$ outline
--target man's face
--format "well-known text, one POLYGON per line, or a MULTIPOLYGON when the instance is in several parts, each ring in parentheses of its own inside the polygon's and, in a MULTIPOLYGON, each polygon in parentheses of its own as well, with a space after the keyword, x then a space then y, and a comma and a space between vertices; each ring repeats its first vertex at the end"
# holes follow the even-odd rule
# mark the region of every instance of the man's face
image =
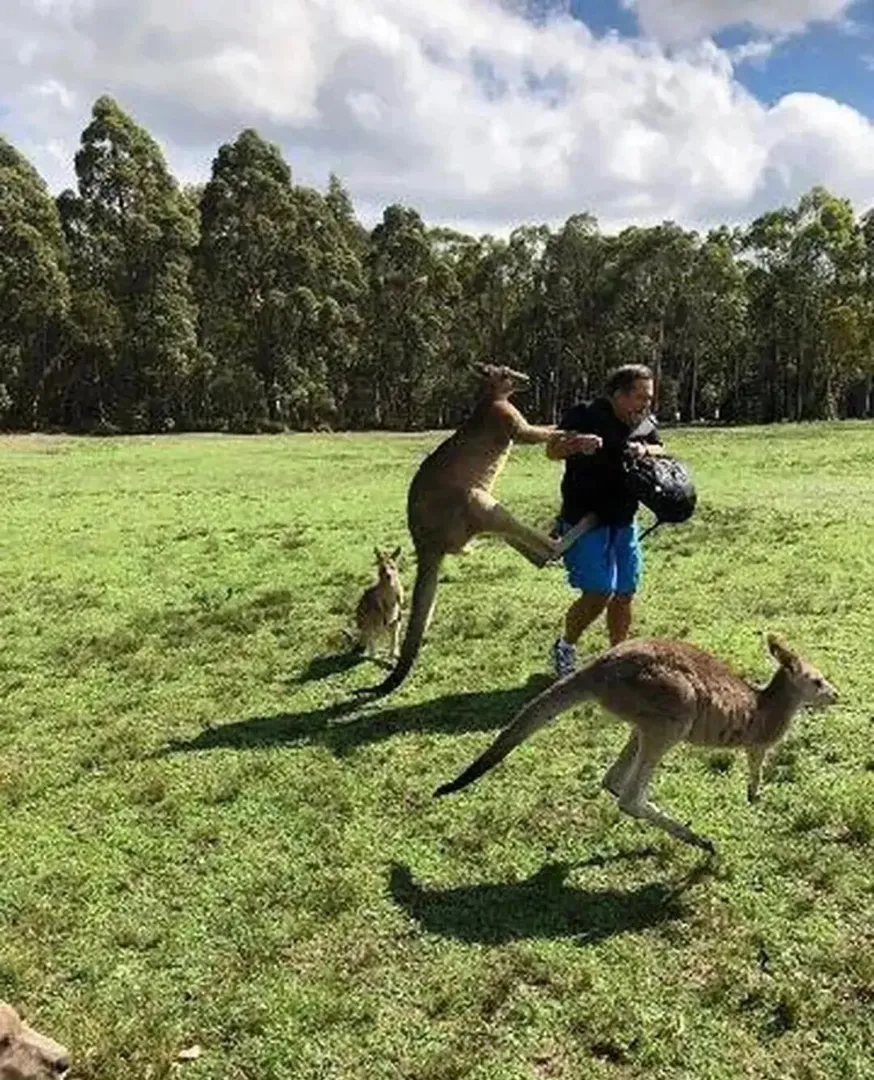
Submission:
POLYGON ((636 380, 629 391, 616 391, 611 398, 614 410, 619 419, 630 425, 638 423, 649 413, 652 404, 654 389, 652 379, 641 378, 636 380))

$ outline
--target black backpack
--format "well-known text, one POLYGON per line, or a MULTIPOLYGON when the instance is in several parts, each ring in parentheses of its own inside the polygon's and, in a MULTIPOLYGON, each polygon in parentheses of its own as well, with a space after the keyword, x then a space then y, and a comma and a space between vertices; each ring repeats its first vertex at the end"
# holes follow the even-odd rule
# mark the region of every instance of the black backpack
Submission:
POLYGON ((646 535, 663 523, 678 523, 686 521, 693 514, 697 501, 697 495, 694 484, 687 468, 675 458, 661 456, 653 457, 646 455, 635 458, 628 454, 624 462, 630 492, 655 515, 657 521, 641 535, 646 535))

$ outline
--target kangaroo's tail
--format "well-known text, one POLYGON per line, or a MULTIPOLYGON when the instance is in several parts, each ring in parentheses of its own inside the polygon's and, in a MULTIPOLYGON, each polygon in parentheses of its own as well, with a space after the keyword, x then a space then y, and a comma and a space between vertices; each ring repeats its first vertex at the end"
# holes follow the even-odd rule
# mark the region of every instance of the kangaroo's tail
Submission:
POLYGON ((516 747, 538 729, 546 725, 562 712, 591 695, 592 690, 587 668, 583 669, 558 681, 523 706, 507 727, 503 729, 491 745, 454 780, 438 787, 433 795, 441 796, 454 792, 470 784, 496 765, 516 747))
POLYGON ((431 619, 436 599, 439 572, 443 556, 425 556, 418 552, 416 576, 412 596, 409 620, 397 663, 382 683, 362 691, 377 697, 383 696, 398 688, 409 673, 415 661, 431 619))

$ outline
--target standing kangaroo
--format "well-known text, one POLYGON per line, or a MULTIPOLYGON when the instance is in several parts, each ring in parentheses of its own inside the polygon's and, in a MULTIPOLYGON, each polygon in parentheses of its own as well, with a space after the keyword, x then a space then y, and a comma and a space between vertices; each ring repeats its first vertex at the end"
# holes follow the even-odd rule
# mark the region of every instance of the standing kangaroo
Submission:
POLYGON ((458 777, 435 791, 437 797, 465 787, 499 762, 518 744, 569 707, 591 698, 634 729, 617 760, 603 777, 602 786, 617 798, 621 809, 629 815, 649 821, 684 842, 714 852, 714 844, 663 812, 649 801, 648 790, 656 765, 672 747, 682 742, 700 746, 745 749, 749 765, 748 800, 753 803, 757 797, 765 754, 784 737, 795 714, 804 704, 824 706, 837 701, 837 690, 775 634, 767 635, 767 646, 779 665, 766 687, 754 687, 712 654, 685 642, 656 639, 629 640, 605 651, 580 670, 563 678, 525 705, 489 748, 458 777))
POLYGON ((509 455, 512 443, 545 443, 556 429, 530 425, 508 397, 529 379, 506 366, 476 364, 482 383, 479 398, 470 416, 424 460, 414 476, 408 492, 407 515, 417 561, 410 616, 397 665, 380 685, 362 691, 379 697, 399 687, 412 667, 433 614, 440 567, 445 555, 462 553, 475 535, 487 533, 499 535, 538 568, 557 555, 561 546, 545 534, 518 522, 492 495, 492 488, 509 455))
POLYGON ((397 659, 403 599, 403 590, 398 571, 398 562, 402 549, 398 547, 390 555, 374 547, 378 577, 376 583, 364 590, 357 604, 355 615, 358 648, 369 658, 375 658, 377 641, 384 635, 391 635, 391 660, 397 659))

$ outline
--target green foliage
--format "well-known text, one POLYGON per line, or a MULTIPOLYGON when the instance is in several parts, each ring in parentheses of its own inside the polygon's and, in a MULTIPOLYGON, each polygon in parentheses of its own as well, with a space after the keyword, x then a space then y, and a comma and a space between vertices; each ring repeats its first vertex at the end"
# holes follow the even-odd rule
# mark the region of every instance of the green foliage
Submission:
POLYGON ((191 256, 198 235, 193 205, 170 176, 158 145, 106 96, 95 102, 90 125, 85 129, 75 161, 79 193, 64 192, 58 202, 70 252, 73 289, 68 380, 81 380, 73 402, 66 401, 60 420, 82 427, 106 422, 126 431, 163 430, 193 422, 186 391, 197 360, 196 309, 190 280, 191 256))
POLYGON ((59 356, 63 326, 69 310, 69 287, 66 270, 66 254, 57 210, 42 180, 29 163, 12 147, 0 137, 0 425, 27 428, 38 427, 42 388, 59 356))
POLYGON ((786 208, 765 215, 752 224, 743 243, 753 256, 749 279, 751 300, 759 347, 759 371, 752 376, 760 395, 762 419, 807 419, 824 416, 834 418, 845 413, 848 394, 854 385, 862 388, 861 410, 857 403, 854 410, 868 416, 870 407, 874 322, 874 299, 867 267, 866 231, 847 200, 837 198, 818 186, 802 197, 794 211, 786 208))
POLYGON ((451 360, 449 330, 452 302, 459 291, 452 269, 436 250, 419 215, 410 208, 394 205, 386 208, 382 221, 373 231, 366 265, 369 279, 369 305, 365 367, 361 372, 370 390, 370 413, 377 427, 402 428, 409 426, 408 417, 434 413, 440 408, 439 399, 445 399, 451 360))
POLYGON ((336 421, 343 415, 348 389, 348 372, 355 362, 361 329, 360 303, 365 286, 345 194, 335 185, 329 193, 330 201, 311 189, 292 186, 290 171, 277 148, 247 129, 233 143, 221 147, 201 199, 201 235, 196 272, 204 344, 215 361, 208 406, 210 423, 245 431, 266 421, 305 428, 336 421), (253 376, 259 389, 246 393, 245 421, 236 410, 228 412, 222 387, 253 384, 253 376))
POLYGON ((532 382, 522 405, 534 421, 556 422, 570 402, 596 394, 609 367, 629 361, 649 363, 657 375, 657 411, 663 420, 752 422, 874 416, 874 214, 857 217, 850 203, 816 186, 793 207, 774 208, 743 229, 720 227, 704 235, 670 222, 604 235, 590 212, 572 214, 563 225, 521 224, 505 239, 428 227, 414 208, 392 204, 370 232, 362 225, 341 179, 331 174, 325 193, 295 183, 280 149, 249 128, 218 149, 208 182, 178 189, 154 140, 109 98, 98 98, 76 159, 79 193, 63 192, 54 208, 38 175, 7 143, 0 148, 0 424, 10 427, 58 426, 98 431, 416 429, 455 426, 471 405, 465 372, 473 360, 502 360, 529 373, 532 382))
MULTIPOLYGON (((3 438, 6 493, 2 555, 0 795, 5 869, 0 884, 0 994, 72 1048, 79 1080, 185 1075, 193 1080, 469 1077, 490 1080, 542 1077, 868 1080, 874 995, 870 714, 874 680, 869 654, 874 511, 866 424, 674 430, 669 441, 696 473, 702 504, 689 524, 661 529, 645 541, 647 564, 636 629, 695 640, 758 681, 770 671, 760 631, 780 630, 837 684, 843 700, 828 713, 803 716, 768 772, 759 804, 746 804, 743 760, 684 747, 671 754, 656 778, 656 799, 718 840, 723 860, 708 875, 692 850, 619 813, 597 784, 624 734, 589 707, 570 712, 525 744, 465 795, 434 801, 432 788, 454 775, 549 677, 547 654, 571 595, 559 568, 537 571, 499 541, 482 540, 467 557, 448 560, 429 637, 411 677, 394 698, 365 706, 350 693, 382 672, 349 654, 342 633, 373 573, 372 546, 405 545, 404 584, 413 578, 402 511, 409 476, 438 436, 359 435, 85 440, 36 436, 3 438), (200 1045, 200 1059, 176 1065, 179 1051, 200 1045)), ((560 471, 534 447, 517 449, 499 485, 503 501, 532 525, 550 520, 560 471)), ((583 641, 584 652, 605 644, 601 625, 583 641)))

